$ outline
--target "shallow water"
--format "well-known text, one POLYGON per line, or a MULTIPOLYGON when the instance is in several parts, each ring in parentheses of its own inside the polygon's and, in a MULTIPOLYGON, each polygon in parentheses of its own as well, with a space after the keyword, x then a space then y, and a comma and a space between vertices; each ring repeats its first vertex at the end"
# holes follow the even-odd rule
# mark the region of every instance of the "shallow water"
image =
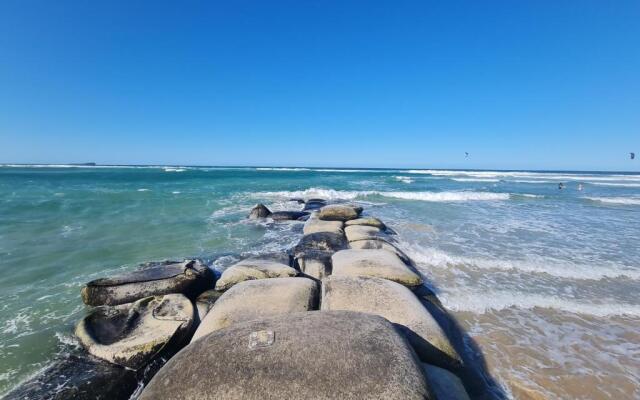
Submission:
POLYGON ((136 267, 137 263, 153 260, 200 256, 222 269, 242 254, 289 248, 301 233, 301 223, 270 224, 245 221, 248 211, 258 200, 277 210, 296 209, 299 205, 286 201, 292 197, 321 197, 362 202, 367 212, 380 217, 399 233, 402 248, 416 261, 447 308, 478 343, 493 374, 510 394, 520 398, 640 398, 640 193, 640 174, 414 170, 341 170, 300 168, 72 167, 41 167, 0 166, 0 394, 40 369, 57 354, 76 346, 72 338, 73 325, 85 312, 78 294, 84 281, 136 267), (558 182, 565 182, 565 189, 558 190, 558 182))

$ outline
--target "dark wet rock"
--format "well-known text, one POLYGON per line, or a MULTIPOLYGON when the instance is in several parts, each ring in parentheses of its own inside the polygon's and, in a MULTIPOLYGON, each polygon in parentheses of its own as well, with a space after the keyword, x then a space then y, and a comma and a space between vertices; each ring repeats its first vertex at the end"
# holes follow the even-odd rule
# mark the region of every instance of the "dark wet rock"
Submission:
POLYGON ((215 290, 223 291, 229 289, 234 285, 243 281, 250 280, 274 278, 294 277, 299 273, 295 269, 287 265, 278 262, 267 260, 250 258, 241 261, 226 269, 216 283, 215 290))
POLYGON ((305 202, 305 205, 303 209, 304 211, 308 211, 317 210, 327 205, 327 201, 320 199, 310 199, 305 202))
POLYGON ((445 331, 411 291, 402 285, 385 279, 369 277, 352 277, 336 276, 334 263, 334 275, 322 280, 321 310, 345 310, 369 313, 382 316, 402 328, 408 339, 422 360, 431 364, 447 368, 457 368, 461 366, 461 359, 451 343, 445 331))
POLYGON ((305 202, 306 201, 302 198, 290 198, 289 201, 298 203, 299 204, 304 204, 305 202))
POLYGON ((210 310, 218 299, 221 297, 224 292, 213 289, 204 292, 197 297, 195 301, 196 322, 199 324, 210 310))
POLYGON ((405 264, 395 253, 385 250, 370 250, 350 249, 337 252, 332 257, 333 275, 342 276, 369 276, 387 279, 410 287, 414 287, 423 284, 421 276, 416 271, 405 264))
POLYGON ((256 219, 265 218, 271 215, 272 214, 270 210, 263 204, 259 203, 251 209, 250 213, 248 217, 250 219, 256 219))
POLYGON ((359 216, 362 211, 361 207, 339 204, 334 204, 322 207, 319 212, 319 218, 323 220, 332 220, 345 221, 355 219, 359 216))
POLYGON ((423 400, 429 398, 427 384, 420 364, 402 336, 391 323, 378 316, 351 312, 306 312, 258 319, 237 324, 215 332, 191 344, 169 361, 142 392, 140 400, 171 400, 186 399, 215 400, 312 399, 394 399, 423 400))
POLYGON ((129 304, 97 307, 78 323, 75 333, 80 342, 91 355, 117 365, 137 370, 148 364, 152 360, 165 353, 175 352, 187 342, 195 315, 193 305, 188 298, 180 294, 168 294, 163 296, 148 297, 129 304))
POLYGON ((215 280, 213 272, 197 260, 187 260, 183 262, 171 261, 150 264, 142 268, 120 276, 98 279, 90 282, 82 289, 81 294, 84 303, 91 306, 108 305, 115 305, 133 302, 144 297, 155 296, 173 293, 181 293, 190 298, 194 298, 205 290, 213 287, 215 280))
POLYGON ((434 400, 470 400, 469 395, 468 395, 460 378, 448 370, 427 364, 423 364, 423 367, 430 391, 434 400))
POLYGON ((308 212, 300 211, 278 211, 270 214, 269 217, 275 221, 297 220, 301 220, 303 218, 308 216, 309 214, 308 212))
POLYGON ((201 323, 194 335, 192 342, 214 331, 225 328, 230 325, 252 319, 279 314, 285 314, 312 310, 317 309, 319 296, 318 284, 310 278, 276 278, 241 282, 224 293, 217 301, 201 323))
POLYGON ((138 385, 136 374, 134 371, 93 358, 85 354, 72 354, 56 360, 47 368, 5 395, 4 400, 44 399, 59 400, 128 400, 138 385))
POLYGON ((327 232, 318 232, 304 235, 298 243, 293 249, 294 256, 310 250, 317 250, 334 252, 348 248, 348 243, 344 235, 327 232))

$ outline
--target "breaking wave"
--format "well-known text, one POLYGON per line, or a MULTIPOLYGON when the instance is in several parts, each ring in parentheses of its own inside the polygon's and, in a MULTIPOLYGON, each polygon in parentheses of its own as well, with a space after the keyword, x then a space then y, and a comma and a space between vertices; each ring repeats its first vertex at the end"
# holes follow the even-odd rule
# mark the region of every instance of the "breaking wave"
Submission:
POLYGON ((583 198, 591 201, 611 204, 624 205, 640 205, 640 198, 634 197, 585 197, 583 198))
POLYGON ((258 192, 252 195, 259 197, 296 198, 309 198, 318 197, 330 200, 349 200, 362 199, 371 196, 377 196, 407 200, 412 200, 436 202, 453 202, 476 201, 500 201, 509 200, 511 194, 505 193, 481 192, 468 191, 426 192, 413 192, 399 191, 395 192, 383 191, 339 191, 332 189, 311 188, 306 190, 294 191, 258 192))

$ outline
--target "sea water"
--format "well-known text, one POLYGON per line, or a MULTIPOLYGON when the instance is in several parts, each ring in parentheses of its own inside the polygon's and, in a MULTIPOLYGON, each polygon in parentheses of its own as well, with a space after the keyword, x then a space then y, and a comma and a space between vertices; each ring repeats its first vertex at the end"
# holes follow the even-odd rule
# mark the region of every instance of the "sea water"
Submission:
POLYGON ((400 245, 415 261, 444 304, 481 349, 490 372, 508 395, 520 398, 639 398, 640 388, 640 173, 333 169, 318 168, 128 167, 33 166, 5 165, 0 167, 0 394, 41 370, 57 356, 77 346, 72 334, 75 322, 86 313, 78 292, 86 281, 134 269, 139 262, 200 256, 218 270, 243 257, 263 251, 285 251, 301 236, 301 222, 275 224, 245 220, 251 207, 261 201, 274 210, 300 209, 292 197, 315 197, 360 203, 398 232, 400 245))

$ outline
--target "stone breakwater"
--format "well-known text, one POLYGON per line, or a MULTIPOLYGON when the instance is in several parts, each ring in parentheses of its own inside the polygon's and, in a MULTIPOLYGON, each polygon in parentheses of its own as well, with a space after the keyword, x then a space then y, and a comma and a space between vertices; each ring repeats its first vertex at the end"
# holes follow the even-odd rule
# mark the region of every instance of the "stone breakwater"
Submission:
POLYGON ((324 199, 293 199, 303 206, 301 210, 272 212, 262 203, 251 209, 250 220, 304 221, 301 239, 285 254, 272 254, 241 260, 218 275, 198 259, 149 263, 128 274, 91 281, 81 291, 82 302, 94 308, 77 324, 75 334, 83 349, 59 359, 41 373, 7 394, 6 399, 210 399, 481 399, 502 397, 499 387, 486 372, 480 352, 442 306, 410 258, 396 245, 395 232, 376 217, 364 215, 362 207, 349 204, 328 204, 324 199))

